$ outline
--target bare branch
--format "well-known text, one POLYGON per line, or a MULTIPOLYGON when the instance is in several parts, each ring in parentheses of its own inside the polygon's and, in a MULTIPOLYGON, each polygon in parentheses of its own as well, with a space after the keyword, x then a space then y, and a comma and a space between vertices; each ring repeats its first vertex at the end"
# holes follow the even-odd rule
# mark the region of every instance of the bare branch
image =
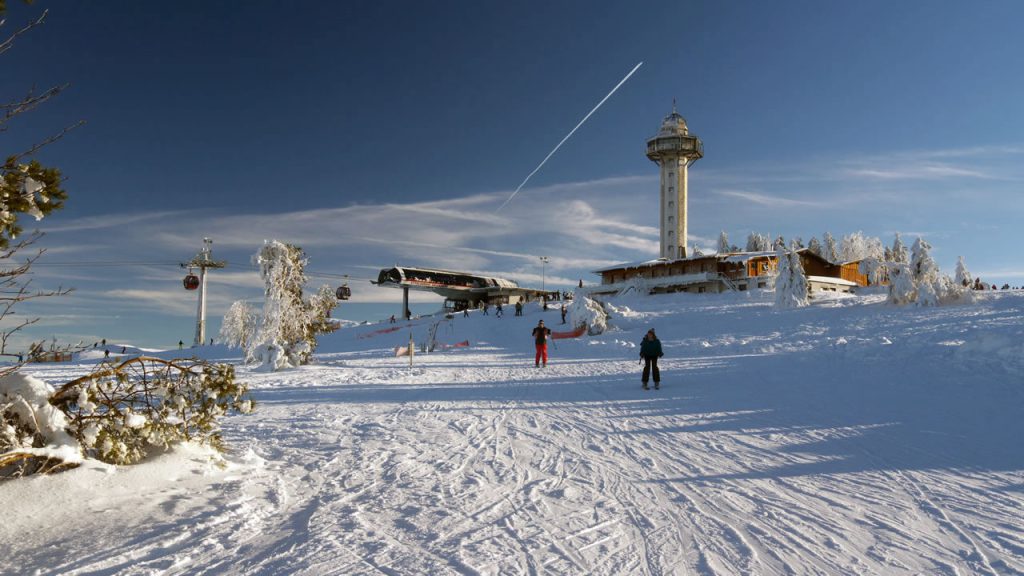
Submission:
POLYGON ((2 54, 8 50, 13 46, 15 39, 35 27, 43 24, 49 10, 44 10, 37 20, 31 22, 21 29, 13 33, 12 35, 2 42, 0 42, 0 54, 2 54))
POLYGON ((26 151, 12 156, 10 160, 16 162, 23 157, 30 156, 42 148, 59 140, 71 131, 85 124, 85 120, 81 120, 73 125, 67 127, 58 133, 36 144, 26 151))
POLYGON ((66 83, 62 85, 55 86, 38 95, 34 95, 34 90, 31 90, 21 101, 4 104, 0 104, 0 109, 4 110, 3 116, 0 120, 0 131, 5 131, 7 127, 3 126, 14 117, 23 113, 28 112, 70 87, 70 83, 66 83))

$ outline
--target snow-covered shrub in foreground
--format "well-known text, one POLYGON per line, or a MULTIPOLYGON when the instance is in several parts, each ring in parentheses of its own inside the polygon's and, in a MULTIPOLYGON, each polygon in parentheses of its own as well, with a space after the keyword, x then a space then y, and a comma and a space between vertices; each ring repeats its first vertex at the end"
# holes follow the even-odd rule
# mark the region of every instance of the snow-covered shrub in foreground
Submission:
POLYGON ((15 374, 0 380, 0 396, 3 409, 0 424, 0 478, 18 476, 76 465, 88 457, 115 464, 133 464, 143 459, 151 448, 167 448, 182 441, 209 445, 221 452, 224 448, 217 419, 230 411, 249 414, 253 408, 247 386, 236 381, 233 366, 212 364, 197 359, 168 361, 155 358, 137 357, 116 365, 102 363, 93 374, 69 382, 53 393, 48 385, 29 376, 15 374))
POLYGON ((64 413, 48 402, 54 390, 48 384, 31 376, 20 373, 13 373, 0 378, 0 478, 52 471, 66 467, 73 467, 82 461, 83 455, 76 439, 66 431, 69 421, 64 413))

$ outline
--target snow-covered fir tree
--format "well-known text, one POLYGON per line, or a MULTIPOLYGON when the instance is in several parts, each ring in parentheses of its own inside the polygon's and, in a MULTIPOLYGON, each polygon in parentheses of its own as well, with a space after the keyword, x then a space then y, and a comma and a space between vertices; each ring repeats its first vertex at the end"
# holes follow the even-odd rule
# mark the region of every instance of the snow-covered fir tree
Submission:
POLYGON ((723 230, 720 234, 718 242, 717 250, 718 254, 723 254, 731 252, 727 233, 723 230))
POLYGON ((835 240, 829 232, 825 232, 823 236, 823 256, 828 262, 835 263, 839 262, 839 254, 835 240))
POLYGON ((891 262, 889 268, 889 286, 887 302, 897 305, 905 305, 914 302, 917 297, 917 291, 915 282, 909 264, 898 262, 891 262))
POLYGON ((915 303, 919 306, 937 306, 939 302, 939 295, 936 290, 936 284, 939 279, 940 271, 937 264, 930 254, 931 245, 918 236, 911 250, 911 270, 918 292, 915 303))
POLYGON ((259 327, 256 311, 246 301, 236 301, 229 308, 223 318, 218 340, 230 347, 242 349, 248 351, 259 327))
POLYGON ((844 237, 841 243, 840 254, 840 258, 842 262, 852 262, 872 258, 879 260, 883 260, 885 251, 884 246, 879 238, 865 236, 859 231, 844 237))
POLYGON ((768 236, 754 232, 751 232, 747 239, 747 243, 745 251, 750 252, 763 252, 771 250, 770 240, 768 236))
POLYGON ((955 282, 960 286, 968 288, 973 284, 973 279, 965 264, 963 256, 959 256, 955 272, 955 282))
POLYGON ((893 245, 891 250, 892 254, 890 261, 898 263, 910 263, 909 251, 902 241, 899 233, 897 232, 894 239, 893 245))
MULTIPOLYGON (((911 248, 909 263, 897 262, 890 263, 890 286, 888 302, 896 304, 904 304, 913 303, 918 306, 936 306, 957 301, 962 302, 973 302, 973 294, 970 289, 946 275, 942 275, 937 264, 930 254, 931 245, 919 237, 911 248)), ((906 251, 900 241, 899 245, 894 244, 893 253, 906 251)))
POLYGON ((824 251, 822 246, 820 242, 816 237, 812 237, 808 243, 807 247, 809 251, 819 256, 824 257, 823 253, 824 251))
POLYGON ((274 240, 267 242, 254 257, 265 285, 265 299, 261 325, 247 353, 249 357, 260 361, 266 369, 277 370, 307 364, 316 346, 316 335, 326 330, 327 316, 335 303, 328 305, 324 300, 323 294, 330 288, 323 288, 308 302, 303 297, 302 288, 306 280, 304 269, 307 261, 301 248, 274 240))
POLYGON ((775 298, 776 306, 783 308, 801 307, 807 304, 807 282, 800 257, 794 244, 791 250, 787 251, 783 245, 776 248, 777 268, 777 274, 775 284, 775 298))

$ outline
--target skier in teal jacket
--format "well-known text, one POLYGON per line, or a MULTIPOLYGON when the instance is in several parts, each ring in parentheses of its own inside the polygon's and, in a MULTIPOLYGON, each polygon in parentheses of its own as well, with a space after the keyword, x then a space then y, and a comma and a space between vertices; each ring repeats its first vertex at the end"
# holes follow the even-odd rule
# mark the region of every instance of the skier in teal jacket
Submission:
POLYGON ((644 390, 649 390, 648 381, 653 372, 654 389, 660 389, 660 372, 657 364, 658 358, 663 356, 662 346, 660 341, 657 337, 653 328, 648 331, 641 344, 640 356, 644 361, 644 367, 642 375, 642 386, 644 390))

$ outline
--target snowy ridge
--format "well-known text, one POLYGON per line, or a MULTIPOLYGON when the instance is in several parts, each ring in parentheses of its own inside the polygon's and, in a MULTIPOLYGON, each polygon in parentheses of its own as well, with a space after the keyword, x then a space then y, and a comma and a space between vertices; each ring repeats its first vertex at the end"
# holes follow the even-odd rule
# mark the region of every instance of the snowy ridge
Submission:
MULTIPOLYGON (((561 329, 559 311, 527 307, 524 317, 470 314, 344 328, 322 338, 315 365, 278 373, 238 372, 254 389, 257 413, 227 419, 223 431, 232 451, 225 470, 211 463, 209 454, 187 447, 136 467, 76 470, 55 476, 0 484, 0 507, 15 510, 0 528, 0 573, 339 574, 1024 574, 1024 292, 981 294, 975 304, 934 308, 890 307, 881 295, 824 297, 803 308, 778 310, 768 294, 670 295, 610 300, 606 333, 555 342, 547 369, 534 369, 530 331, 540 317, 554 330, 561 329), (637 343, 648 327, 655 327, 664 347, 662 391, 640 390, 637 343), (471 341, 469 348, 415 356, 412 368, 391 350, 413 338, 420 345, 438 319, 437 342, 471 341)), ((33 375, 54 384, 83 373, 87 365, 32 366, 33 375)), ((195 350, 216 357, 230 356, 231 350, 208 346, 195 350)))

